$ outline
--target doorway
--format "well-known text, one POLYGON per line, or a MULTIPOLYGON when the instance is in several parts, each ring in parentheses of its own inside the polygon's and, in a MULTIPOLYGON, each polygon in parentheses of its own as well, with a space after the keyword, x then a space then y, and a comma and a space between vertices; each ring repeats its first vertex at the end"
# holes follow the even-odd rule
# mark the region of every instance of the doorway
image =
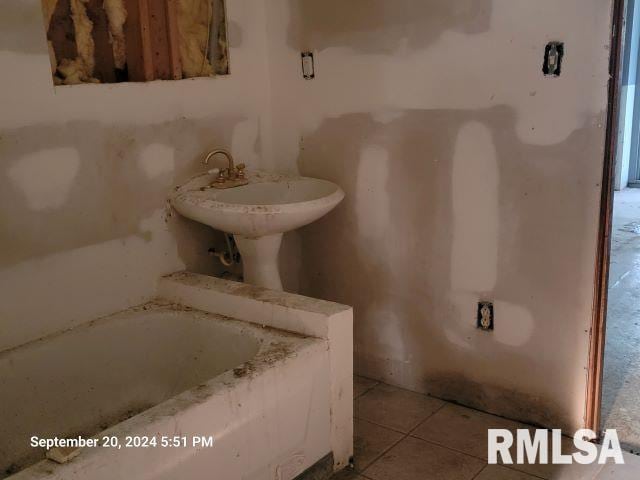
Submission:
POLYGON ((586 427, 601 432, 606 429, 616 429, 623 447, 632 452, 640 452, 640 187, 640 144, 640 0, 615 0, 612 35, 611 77, 608 120, 607 143, 604 174, 594 310, 586 417, 586 427))
POLYGON ((640 188, 626 188, 615 192, 612 227, 607 316, 607 327, 605 347, 601 412, 601 429, 617 429, 621 441, 630 451, 640 451, 640 295, 640 215, 640 188))
POLYGON ((640 0, 626 0, 623 30, 623 42, 620 75, 620 82, 618 124, 618 143, 616 151, 615 176, 615 191, 623 191, 627 188, 640 188, 640 87, 640 26, 640 0))

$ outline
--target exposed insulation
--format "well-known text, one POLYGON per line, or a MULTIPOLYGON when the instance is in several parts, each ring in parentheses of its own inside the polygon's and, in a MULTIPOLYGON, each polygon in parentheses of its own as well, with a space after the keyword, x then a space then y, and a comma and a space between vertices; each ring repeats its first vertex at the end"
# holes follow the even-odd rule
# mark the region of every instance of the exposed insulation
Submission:
MULTIPOLYGON (((93 25, 87 14, 85 4, 88 0, 71 0, 71 5, 72 17, 75 28, 75 38, 78 51, 78 59, 82 61, 84 70, 87 77, 92 77, 95 64, 95 45, 92 35, 93 25)), ((80 64, 77 65, 82 68, 80 64)))
POLYGON ((178 0, 178 26, 180 38, 180 53, 184 77, 209 76, 213 75, 213 69, 208 59, 210 35, 210 26, 212 18, 212 6, 210 0, 178 0))
MULTIPOLYGON (((128 79, 125 74, 114 70, 126 71, 128 62, 138 62, 127 49, 128 24, 127 0, 41 0, 49 43, 49 51, 55 83, 69 84, 120 81, 128 79), (105 56, 112 50, 114 55, 112 60, 105 56)), ((224 19, 224 6, 221 0, 198 0, 173 0, 170 5, 175 13, 173 27, 173 45, 179 44, 179 67, 175 49, 173 78, 207 76, 213 76, 215 71, 209 58, 213 58, 224 67, 221 73, 226 71, 226 54, 217 54, 218 49, 226 53, 225 35, 220 35, 219 27, 213 23, 217 18, 224 19)), ((148 19, 135 19, 134 28, 149 28, 148 19), (148 26, 141 27, 146 21, 148 26)), ((155 58, 159 67, 166 58, 155 58)), ((158 44, 151 46, 162 50, 162 39, 158 44)), ((156 25, 163 25, 154 17, 156 25)), ((148 0, 156 3, 161 0, 148 0)), ((161 78, 157 72, 155 78, 161 78)), ((164 38, 160 31, 160 38, 164 38)))
MULTIPOLYGON (((60 83, 68 85, 83 83, 94 83, 98 81, 93 77, 93 72, 95 65, 95 47, 92 35, 93 26, 92 21, 88 18, 85 3, 89 0, 70 0, 71 16, 73 22, 75 41, 78 54, 75 59, 64 58, 60 59, 56 59, 56 53, 50 43, 50 52, 52 67, 57 73, 59 78, 53 77, 56 84, 60 83)), ((57 1, 44 0, 43 3, 46 19, 50 23, 57 1)))
POLYGON ((126 62, 126 43, 124 27, 127 17, 127 12, 124 4, 124 0, 104 0, 104 6, 109 22, 109 29, 113 47, 115 66, 120 69, 124 69, 126 62))
POLYGON ((87 66, 82 58, 79 57, 74 60, 64 59, 58 64, 57 72, 62 76, 62 84, 69 85, 84 83, 99 83, 99 81, 88 74, 87 66))

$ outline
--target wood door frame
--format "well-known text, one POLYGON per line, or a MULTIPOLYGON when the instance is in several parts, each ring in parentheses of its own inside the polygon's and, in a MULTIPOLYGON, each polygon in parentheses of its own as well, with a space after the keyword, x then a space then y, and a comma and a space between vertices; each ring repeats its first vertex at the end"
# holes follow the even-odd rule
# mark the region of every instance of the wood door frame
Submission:
POLYGON ((600 217, 596 263, 592 325, 590 333, 590 341, 585 418, 585 427, 600 433, 602 386, 609 276, 614 189, 615 166, 618 137, 620 94, 622 81, 623 39, 626 0, 613 0, 611 51, 609 70, 610 74, 604 166, 602 185, 600 217))

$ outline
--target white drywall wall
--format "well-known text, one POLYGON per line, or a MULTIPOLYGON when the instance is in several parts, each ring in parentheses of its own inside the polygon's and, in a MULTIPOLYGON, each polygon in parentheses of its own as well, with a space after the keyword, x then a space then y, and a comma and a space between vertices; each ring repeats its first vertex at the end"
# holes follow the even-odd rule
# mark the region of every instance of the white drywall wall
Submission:
POLYGON ((208 230, 172 217, 167 225, 162 205, 168 188, 199 169, 198 156, 208 147, 230 144, 238 157, 252 165, 322 177, 338 182, 347 192, 347 200, 327 218, 285 239, 284 275, 290 289, 355 306, 356 369, 365 374, 508 416, 553 426, 576 427, 582 424, 604 141, 611 1, 593 0, 349 0, 268 0, 229 1, 232 77, 174 83, 53 88, 37 0, 4 0, 0 9, 0 61, 12 74, 0 78, 1 232, 0 311, 3 321, 0 349, 139 301, 151 294, 157 275, 183 267, 204 269, 208 230), (540 71, 546 42, 565 41, 566 57, 561 78, 545 78, 540 71), (496 331, 489 335, 475 329, 476 302, 481 299, 495 302, 496 331), (317 71, 313 82, 300 78, 301 50, 315 51, 317 71), (30 178, 40 169, 50 182, 30 178))
POLYGON ((356 372, 395 384, 449 398, 499 414, 552 426, 575 428, 583 423, 587 362, 606 117, 611 2, 598 0, 449 0, 353 1, 273 0, 268 11, 274 136, 274 167, 332 180, 344 188, 348 198, 329 217, 284 240, 290 256, 284 259, 285 285, 307 294, 355 306, 356 372), (550 41, 564 41, 566 53, 561 78, 547 78, 541 73, 545 46, 550 41), (475 329, 478 300, 495 302, 496 330, 488 334, 475 329), (300 74, 300 51, 314 51, 317 78, 306 82, 300 74))
POLYGON ((0 5, 0 62, 5 73, 0 77, 0 351, 87 320, 143 302, 154 294, 158 276, 184 268, 205 272, 214 270, 214 258, 206 255, 215 233, 194 223, 167 215, 165 200, 171 187, 203 169, 199 159, 206 150, 216 147, 232 148, 239 161, 255 166, 259 159, 269 157, 269 119, 264 0, 235 0, 228 3, 231 75, 217 78, 141 84, 88 85, 53 88, 40 0, 4 0, 0 5))

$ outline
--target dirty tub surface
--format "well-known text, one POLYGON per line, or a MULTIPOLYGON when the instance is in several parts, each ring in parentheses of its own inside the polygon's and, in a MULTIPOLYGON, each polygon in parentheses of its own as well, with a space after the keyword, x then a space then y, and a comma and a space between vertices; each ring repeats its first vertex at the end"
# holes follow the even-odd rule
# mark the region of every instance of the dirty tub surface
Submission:
MULTIPOLYGON (((247 418, 242 412, 241 403, 252 403, 243 398, 252 378, 256 387, 262 388, 259 377, 270 370, 316 352, 320 370, 324 348, 321 341, 285 333, 166 302, 158 301, 125 311, 2 353, 0 357, 0 478, 21 471, 14 478, 179 478, 177 471, 204 465, 228 447, 222 440, 237 426, 247 423, 270 408, 267 400, 247 418), (126 436, 155 438, 179 436, 189 445, 178 448, 106 448, 102 446, 83 450, 77 458, 63 466, 44 459, 44 449, 30 447, 30 438, 71 438, 79 435, 100 439, 113 436, 124 442, 126 436), (216 443, 203 448, 192 448, 192 436, 213 437, 216 443)), ((290 389, 308 409, 316 405, 309 390, 314 382, 302 381, 299 388, 290 389)), ((227 478, 235 478, 232 470, 227 478)))

